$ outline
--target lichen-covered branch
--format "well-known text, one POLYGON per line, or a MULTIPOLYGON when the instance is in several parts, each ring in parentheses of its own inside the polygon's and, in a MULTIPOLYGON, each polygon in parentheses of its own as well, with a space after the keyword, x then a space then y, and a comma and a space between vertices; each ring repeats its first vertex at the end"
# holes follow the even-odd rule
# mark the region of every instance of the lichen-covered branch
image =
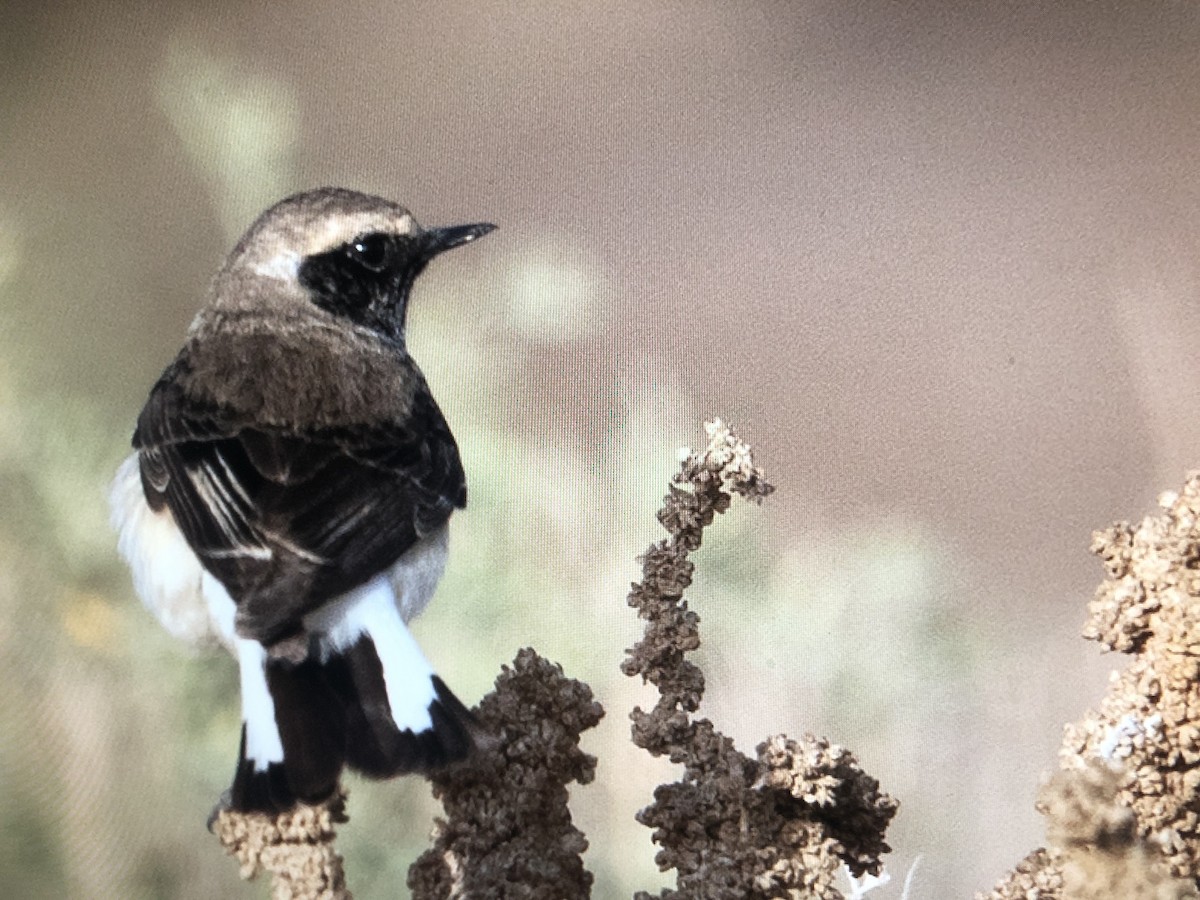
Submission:
POLYGON ((586 684, 564 676, 560 667, 538 656, 532 649, 524 649, 496 680, 494 691, 485 697, 475 711, 482 735, 477 749, 467 761, 431 775, 435 796, 442 801, 447 817, 436 824, 434 845, 412 865, 407 879, 414 900, 447 900, 451 898, 522 898, 526 900, 572 900, 589 897, 592 880, 580 857, 588 845, 583 833, 574 827, 568 807, 568 784, 592 782, 597 760, 579 749, 580 734, 598 723, 604 711, 586 684))
POLYGON ((1098 709, 1066 729, 1059 759, 1063 768, 1038 806, 1047 816, 1047 849, 1037 852, 984 898, 1017 898, 1151 898, 1169 900, 1200 897, 1196 887, 1200 879, 1200 473, 1192 473, 1180 494, 1168 493, 1159 500, 1163 511, 1136 526, 1120 522, 1094 535, 1092 550, 1103 559, 1108 576, 1090 604, 1084 636, 1131 656, 1128 666, 1114 677, 1098 709))
POLYGON ((228 853, 239 861, 241 878, 252 879, 265 870, 271 874, 271 900, 349 900, 352 894, 346 889, 342 860, 335 847, 335 825, 346 822, 344 789, 329 800, 317 806, 301 804, 291 811, 274 816, 218 808, 209 826, 228 853))
POLYGON ((653 803, 638 814, 638 821, 654 830, 659 868, 677 870, 676 888, 662 891, 663 899, 754 900, 781 897, 841 898, 832 881, 843 863, 856 875, 880 872, 885 830, 898 807, 846 750, 806 734, 799 742, 779 735, 759 745, 756 759, 745 756, 706 719, 693 719, 704 691, 703 673, 684 656, 699 647, 699 618, 682 597, 694 574, 689 555, 700 546, 704 529, 729 507, 734 493, 758 503, 774 490, 754 463, 749 447, 719 420, 706 424, 709 446, 685 459, 657 516, 670 535, 651 546, 641 559, 644 577, 630 591, 628 601, 647 622, 643 639, 629 651, 622 670, 656 685, 661 696, 652 711, 633 710, 633 741, 641 748, 685 766, 682 780, 656 789, 653 803))

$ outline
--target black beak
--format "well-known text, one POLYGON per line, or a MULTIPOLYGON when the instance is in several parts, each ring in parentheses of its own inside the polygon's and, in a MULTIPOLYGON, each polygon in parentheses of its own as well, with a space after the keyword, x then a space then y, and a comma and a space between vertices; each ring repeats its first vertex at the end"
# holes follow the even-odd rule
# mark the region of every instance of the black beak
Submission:
POLYGON ((421 234, 421 240, 424 260, 426 261, 447 250, 473 241, 494 230, 496 226, 490 223, 478 223, 474 224, 430 229, 421 234))

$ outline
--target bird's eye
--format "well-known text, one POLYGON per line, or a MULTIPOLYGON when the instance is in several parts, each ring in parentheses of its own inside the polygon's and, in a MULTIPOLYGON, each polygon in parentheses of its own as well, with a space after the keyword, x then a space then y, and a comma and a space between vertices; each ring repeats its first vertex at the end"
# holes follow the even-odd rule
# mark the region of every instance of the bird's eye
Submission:
POLYGON ((347 245, 347 253, 356 262, 366 268, 375 272, 382 271, 387 265, 389 257, 390 243, 386 235, 378 234, 371 234, 358 237, 347 245))

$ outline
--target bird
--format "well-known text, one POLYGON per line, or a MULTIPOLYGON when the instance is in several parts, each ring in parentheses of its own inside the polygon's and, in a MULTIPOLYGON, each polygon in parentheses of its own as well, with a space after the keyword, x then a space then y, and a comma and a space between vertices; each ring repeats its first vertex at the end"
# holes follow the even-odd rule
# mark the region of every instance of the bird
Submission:
POLYGON ((493 231, 490 223, 424 229, 406 208, 383 197, 330 186, 288 196, 259 215, 221 265, 178 353, 153 386, 134 428, 131 455, 119 466, 109 497, 119 554, 130 567, 135 591, 168 631, 193 642, 219 641, 235 655, 239 670, 242 722, 238 764, 224 802, 235 811, 276 814, 333 797, 345 767, 376 779, 432 770, 467 757, 478 739, 475 717, 436 674, 407 627, 431 600, 447 561, 449 518, 466 504, 466 478, 455 438, 406 342, 406 313, 414 281, 434 257, 493 231))

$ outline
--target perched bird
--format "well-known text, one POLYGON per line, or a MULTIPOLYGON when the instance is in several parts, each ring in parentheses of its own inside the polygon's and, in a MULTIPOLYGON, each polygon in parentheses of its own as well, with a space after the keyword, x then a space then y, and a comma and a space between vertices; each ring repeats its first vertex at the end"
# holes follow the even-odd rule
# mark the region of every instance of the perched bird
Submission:
POLYGON ((423 770, 465 757, 473 742, 473 717, 432 670, 405 624, 430 602, 445 565, 449 516, 466 502, 465 479, 456 442, 405 342, 406 309, 414 280, 436 255, 493 231, 491 223, 423 230, 405 208, 380 198, 335 187, 290 196, 264 212, 239 241, 218 273, 181 351, 154 385, 133 434, 134 453, 121 465, 112 489, 112 516, 136 591, 169 631, 185 638, 218 637, 239 662, 243 720, 240 755, 229 799, 234 810, 276 812, 331 796, 344 765, 376 778, 423 770))

